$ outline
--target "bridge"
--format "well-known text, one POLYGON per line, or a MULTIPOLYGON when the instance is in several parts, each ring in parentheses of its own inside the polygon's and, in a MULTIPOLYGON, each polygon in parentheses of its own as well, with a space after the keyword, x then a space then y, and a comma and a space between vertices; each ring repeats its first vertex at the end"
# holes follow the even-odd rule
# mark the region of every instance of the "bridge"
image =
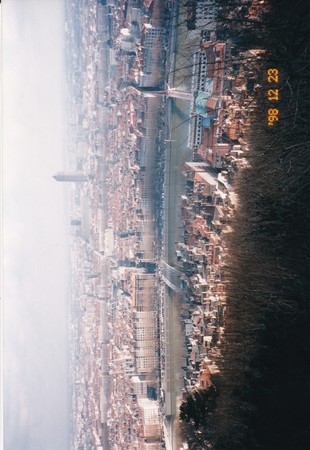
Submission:
POLYGON ((172 98, 176 98, 191 101, 192 97, 192 94, 188 92, 181 91, 175 88, 171 88, 161 89, 160 87, 156 86, 147 86, 147 87, 135 85, 131 85, 131 86, 136 92, 140 93, 145 97, 150 98, 154 98, 160 96, 166 96, 172 98))
POLYGON ((164 261, 162 259, 161 263, 162 277, 163 280, 167 285, 169 287, 176 292, 179 293, 181 292, 181 278, 182 272, 181 272, 168 264, 164 261))

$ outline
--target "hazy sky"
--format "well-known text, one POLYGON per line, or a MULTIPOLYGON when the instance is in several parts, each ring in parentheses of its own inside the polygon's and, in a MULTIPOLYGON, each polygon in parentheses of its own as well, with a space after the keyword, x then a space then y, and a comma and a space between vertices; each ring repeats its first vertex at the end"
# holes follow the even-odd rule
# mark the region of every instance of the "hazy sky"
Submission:
POLYGON ((64 0, 2 0, 3 57, 3 119, 4 247, 3 265, 4 269, 4 422, 5 450, 68 450, 68 414, 66 314, 68 301, 65 292, 66 271, 65 260, 65 220, 62 193, 63 186, 52 179, 52 173, 63 168, 64 138, 64 65, 63 61, 64 39, 64 0))

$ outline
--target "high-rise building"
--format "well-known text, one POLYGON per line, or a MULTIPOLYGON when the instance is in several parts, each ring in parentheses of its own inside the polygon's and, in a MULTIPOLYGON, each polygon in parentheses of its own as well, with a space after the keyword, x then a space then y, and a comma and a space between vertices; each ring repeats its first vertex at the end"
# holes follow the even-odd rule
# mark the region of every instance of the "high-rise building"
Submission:
POLYGON ((88 177, 84 172, 80 171, 65 171, 61 172, 57 172, 53 177, 56 181, 67 182, 84 182, 88 181, 88 177))
POLYGON ((138 400, 139 414, 141 422, 141 433, 144 438, 148 440, 155 441, 160 439, 161 435, 161 428, 159 408, 158 402, 150 399, 143 398, 138 400))

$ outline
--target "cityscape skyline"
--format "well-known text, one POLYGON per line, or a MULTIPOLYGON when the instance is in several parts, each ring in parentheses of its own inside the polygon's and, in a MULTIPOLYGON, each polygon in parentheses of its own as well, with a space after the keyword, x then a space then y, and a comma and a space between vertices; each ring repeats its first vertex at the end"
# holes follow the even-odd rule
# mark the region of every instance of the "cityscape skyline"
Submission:
MULTIPOLYGON (((305 37, 307 29, 297 10, 291 14, 274 0, 251 0, 227 2, 220 0, 7 0, 0 5, 2 20, 2 177, 1 320, 2 344, 3 447, 7 450, 93 450, 178 450, 199 449, 230 450, 307 448, 306 404, 310 394, 305 372, 309 358, 308 252, 307 223, 309 208, 306 176, 310 163, 306 147, 308 142, 307 73, 305 37), (283 414, 285 404, 295 411, 294 417, 283 414), (292 62, 285 63, 286 52, 292 62)), ((296 0, 305 18, 309 12, 301 0, 296 0)))

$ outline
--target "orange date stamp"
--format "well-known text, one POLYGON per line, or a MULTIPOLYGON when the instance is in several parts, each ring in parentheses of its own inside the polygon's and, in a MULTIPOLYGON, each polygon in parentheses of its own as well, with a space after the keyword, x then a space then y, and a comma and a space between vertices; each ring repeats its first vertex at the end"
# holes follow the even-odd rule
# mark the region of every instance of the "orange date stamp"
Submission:
MULTIPOLYGON (((271 68, 267 70, 267 77, 268 83, 273 84, 272 88, 267 91, 268 98, 268 102, 275 102, 279 101, 279 91, 277 87, 277 85, 279 81, 279 73, 278 69, 272 68, 271 68)), ((277 108, 273 107, 268 109, 268 116, 267 118, 268 122, 268 126, 273 126, 275 121, 276 123, 279 119, 278 114, 279 116, 279 111, 277 108)), ((276 106, 274 103, 272 106, 276 106)))

